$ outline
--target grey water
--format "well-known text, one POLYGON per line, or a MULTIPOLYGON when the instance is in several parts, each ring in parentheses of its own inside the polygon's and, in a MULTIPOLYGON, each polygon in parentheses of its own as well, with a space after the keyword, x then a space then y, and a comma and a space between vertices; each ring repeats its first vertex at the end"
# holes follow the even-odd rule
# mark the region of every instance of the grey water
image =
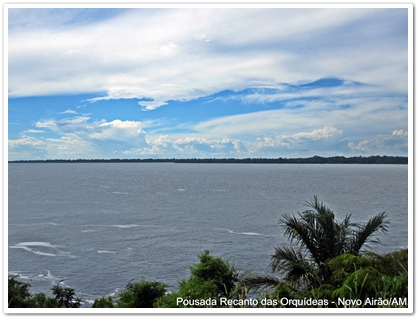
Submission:
POLYGON ((43 291, 49 295, 51 286, 58 283, 74 288, 77 295, 85 301, 84 307, 89 307, 95 298, 107 295, 114 295, 124 288, 129 281, 154 280, 166 283, 169 291, 177 289, 179 281, 188 277, 189 267, 198 262, 198 255, 207 249, 214 255, 229 260, 236 268, 261 273, 270 273, 270 256, 276 246, 290 244, 277 221, 284 214, 295 214, 307 209, 306 203, 315 195, 334 211, 337 219, 342 220, 346 214, 352 214, 351 221, 363 223, 378 213, 387 211, 390 223, 388 233, 379 236, 381 243, 365 246, 367 250, 383 253, 408 247, 408 165, 272 164, 184 164, 162 163, 8 163, 8 273, 31 283, 31 292, 43 291))

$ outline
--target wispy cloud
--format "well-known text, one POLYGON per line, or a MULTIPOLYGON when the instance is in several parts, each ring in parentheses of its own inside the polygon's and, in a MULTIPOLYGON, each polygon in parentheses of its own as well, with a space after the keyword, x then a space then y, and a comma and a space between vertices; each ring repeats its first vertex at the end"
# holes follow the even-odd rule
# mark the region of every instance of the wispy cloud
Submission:
POLYGON ((76 111, 72 110, 67 110, 63 112, 59 112, 58 114, 78 114, 76 111))
MULTIPOLYGON (((58 16, 67 16, 66 20, 71 21, 78 12, 56 11, 47 25, 21 24, 19 28, 12 27, 9 34, 9 88, 10 96, 79 92, 108 92, 102 98, 114 99, 123 98, 152 98, 153 102, 140 103, 148 110, 164 105, 170 100, 189 100, 218 92, 226 88, 236 90, 256 86, 265 87, 273 83, 308 81, 332 75, 353 81, 368 83, 405 90, 407 83, 405 77, 407 49, 407 38, 405 16, 407 10, 327 9, 307 9, 303 10, 281 9, 254 10, 244 9, 162 9, 153 11, 135 10, 124 11, 104 21, 90 21, 86 24, 67 24, 65 28, 51 28, 58 23, 58 16), (363 32, 347 32, 354 27, 363 32), (382 77, 390 71, 393 77, 382 77), (246 23, 236 23, 232 21, 246 21, 246 23), (393 23, 388 23, 388 18, 392 18, 393 23), (176 85, 172 89, 167 84, 176 85), (383 49, 389 52, 383 55, 383 49)), ((30 11, 35 22, 49 13, 30 11)), ((10 10, 12 17, 17 19, 23 15, 25 10, 15 14, 10 10)))

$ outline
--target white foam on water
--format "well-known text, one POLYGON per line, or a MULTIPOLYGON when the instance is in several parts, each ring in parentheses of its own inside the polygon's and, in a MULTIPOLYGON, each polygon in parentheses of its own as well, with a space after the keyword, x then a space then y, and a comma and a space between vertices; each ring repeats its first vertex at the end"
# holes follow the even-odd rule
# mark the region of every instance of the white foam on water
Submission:
POLYGON ((16 245, 29 246, 39 246, 54 247, 53 245, 52 245, 48 242, 22 242, 16 245))
POLYGON ((27 275, 22 274, 22 272, 20 271, 9 271, 8 274, 10 276, 17 277, 19 279, 27 280, 31 280, 31 277, 27 275))
POLYGON ((42 274, 35 275, 31 274, 23 274, 22 272, 16 271, 18 272, 14 271, 13 272, 9 271, 8 274, 10 276, 16 276, 20 280, 28 281, 45 282, 49 282, 54 285, 58 283, 59 283, 64 286, 64 282, 65 277, 60 278, 60 277, 53 276, 49 270, 46 270, 46 275, 42 274))
POLYGON ((115 254, 116 252, 104 250, 98 250, 99 255, 100 254, 104 253, 115 254))
POLYGON ((235 232, 231 230, 222 228, 215 228, 215 230, 221 230, 228 231, 230 233, 234 234, 235 232))
MULTIPOLYGON (((51 274, 50 270, 45 270, 47 271, 47 275, 43 277, 45 280, 50 281, 53 283, 59 282, 63 285, 65 285, 63 281, 67 278, 64 277, 62 278, 54 276, 51 274)), ((38 275, 41 276, 43 275, 38 275)))
POLYGON ((69 254, 71 253, 60 250, 61 249, 58 248, 63 246, 55 245, 50 244, 52 243, 46 242, 22 242, 13 246, 9 246, 9 248, 18 249, 22 249, 33 253, 39 255, 53 257, 58 257, 56 256, 63 257, 75 258, 77 257, 69 254), (53 249, 56 253, 47 252, 34 249, 37 247, 44 247, 53 249))
POLYGON ((139 227, 138 226, 140 225, 133 224, 130 224, 126 225, 110 225, 110 227, 125 228, 139 227))
POLYGON ((276 237, 279 235, 271 235, 263 234, 255 232, 235 232, 229 229, 219 228, 214 228, 214 230, 220 230, 227 231, 232 234, 246 235, 249 236, 257 236, 272 237, 276 237))

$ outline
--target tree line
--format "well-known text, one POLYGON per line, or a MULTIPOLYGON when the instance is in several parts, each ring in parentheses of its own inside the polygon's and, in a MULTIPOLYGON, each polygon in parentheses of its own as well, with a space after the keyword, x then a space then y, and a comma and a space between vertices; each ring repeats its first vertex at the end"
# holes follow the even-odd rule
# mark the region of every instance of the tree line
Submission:
MULTIPOLYGON (((366 308, 408 308, 408 248, 382 255, 362 249, 366 243, 379 243, 377 235, 388 231, 388 215, 384 212, 375 215, 363 224, 352 222, 350 213, 341 221, 336 221, 334 212, 315 196, 311 201, 306 202, 307 209, 294 215, 285 214, 278 220, 284 235, 289 238, 289 244, 275 247, 270 262, 272 274, 259 274, 244 270, 238 270, 233 263, 220 257, 213 256, 208 249, 199 255, 199 261, 190 267, 190 276, 180 281, 178 290, 169 292, 166 283, 144 279, 128 283, 124 289, 115 296, 103 296, 93 301, 92 308, 233 308, 237 307, 266 308, 300 308, 345 308, 349 307, 366 308)), ((31 294, 29 290, 31 284, 22 282, 15 276, 10 276, 8 283, 8 308, 77 308, 83 305, 81 298, 76 297, 74 289, 57 285, 52 288, 53 296, 48 296, 44 293, 31 294)))
POLYGON ((10 161, 7 163, 233 163, 256 164, 408 164, 408 157, 398 156, 372 156, 366 157, 360 156, 350 157, 338 156, 328 157, 314 156, 307 158, 244 158, 240 159, 236 158, 189 158, 181 159, 177 158, 165 159, 155 159, 151 158, 141 159, 63 159, 33 160, 24 160, 10 161))

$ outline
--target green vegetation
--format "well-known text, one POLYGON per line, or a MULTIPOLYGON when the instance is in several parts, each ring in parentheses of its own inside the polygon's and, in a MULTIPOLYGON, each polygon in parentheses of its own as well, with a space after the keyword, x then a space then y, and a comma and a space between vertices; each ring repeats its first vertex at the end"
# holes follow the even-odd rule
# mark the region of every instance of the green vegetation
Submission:
POLYGON ((139 282, 132 283, 128 283, 125 289, 118 296, 116 302, 116 307, 121 308, 152 308, 157 299, 163 296, 166 292, 166 285, 160 282, 150 281, 144 279, 139 282))
POLYGON ((379 242, 373 236, 379 232, 386 232, 388 223, 385 211, 371 218, 363 225, 350 222, 351 215, 347 215, 342 222, 337 222, 333 212, 315 197, 312 201, 307 203, 309 209, 295 216, 283 215, 280 221, 285 233, 296 247, 290 246, 277 247, 271 259, 271 267, 273 271, 279 272, 280 276, 252 275, 243 278, 243 282, 250 290, 271 289, 275 291, 280 290, 288 299, 299 300, 306 298, 315 298, 323 301, 321 306, 348 306, 343 300, 356 300, 356 306, 371 306, 370 300, 374 299, 407 298, 407 277, 408 253, 407 249, 394 253, 384 255, 362 252, 362 246, 367 242, 379 242))
POLYGON ((75 290, 67 287, 62 287, 58 284, 51 288, 53 296, 47 296, 43 293, 38 293, 33 295, 29 292, 30 284, 22 282, 16 279, 17 276, 10 276, 8 279, 8 307, 11 308, 78 308, 81 306, 82 300, 75 296, 75 290))
POLYGON ((220 306, 220 298, 235 298, 236 291, 235 290, 240 275, 233 265, 219 257, 210 256, 210 251, 206 250, 199 257, 200 261, 190 268, 190 278, 179 281, 179 290, 163 297, 157 303, 157 307, 167 307, 171 308, 188 307, 207 307, 220 306), (211 300, 211 303, 205 304, 188 302, 197 300, 211 300))
POLYGON ((246 158, 242 159, 232 158, 196 158, 178 159, 174 158, 170 159, 155 159, 151 158, 143 159, 80 159, 70 160, 60 159, 38 160, 31 160, 9 161, 9 163, 231 163, 254 164, 408 164, 408 157, 398 156, 373 156, 365 157, 361 156, 349 157, 340 156, 328 157, 314 156, 307 158, 246 158))
MULTIPOLYGON (((376 235, 387 231, 387 214, 383 212, 371 218, 364 224, 350 222, 351 215, 347 215, 341 222, 336 221, 334 213, 315 197, 307 205, 309 209, 297 215, 283 215, 279 222, 290 241, 290 246, 276 247, 271 259, 271 269, 278 275, 256 274, 239 272, 234 265, 220 257, 213 257, 208 250, 199 255, 199 262, 190 267, 190 276, 180 281, 178 290, 169 293, 165 283, 142 279, 138 282, 130 283, 116 296, 104 296, 94 301, 93 308, 195 308, 222 307, 226 308, 241 307, 331 307, 335 308, 358 307, 372 308, 381 307, 407 307, 408 287, 408 249, 385 254, 368 253, 362 249, 365 243, 378 241, 376 235)), ((49 297, 42 293, 32 295, 29 291, 30 284, 21 282, 14 277, 9 277, 8 286, 8 308, 78 308, 82 303, 81 298, 76 298, 74 289, 61 287, 57 285, 52 288, 53 296, 49 297)))
MULTIPOLYGON (((331 259, 346 253, 352 253, 357 255, 364 244, 369 241, 374 233, 387 230, 386 213, 382 213, 372 218, 364 225, 355 224, 350 222, 351 215, 347 215, 341 223, 336 222, 334 213, 314 196, 313 201, 306 203, 310 209, 298 214, 298 217, 285 215, 280 219, 280 223, 284 229, 284 235, 288 236, 291 242, 298 244, 298 250, 291 246, 277 247, 271 259, 271 267, 273 272, 278 271, 287 282, 300 289, 316 288, 323 284, 330 284, 332 273, 326 262, 331 259)), ((263 278, 255 277, 247 278, 249 285, 255 284, 259 286, 263 285, 263 278)), ((272 285, 271 279, 267 284, 272 285)))

